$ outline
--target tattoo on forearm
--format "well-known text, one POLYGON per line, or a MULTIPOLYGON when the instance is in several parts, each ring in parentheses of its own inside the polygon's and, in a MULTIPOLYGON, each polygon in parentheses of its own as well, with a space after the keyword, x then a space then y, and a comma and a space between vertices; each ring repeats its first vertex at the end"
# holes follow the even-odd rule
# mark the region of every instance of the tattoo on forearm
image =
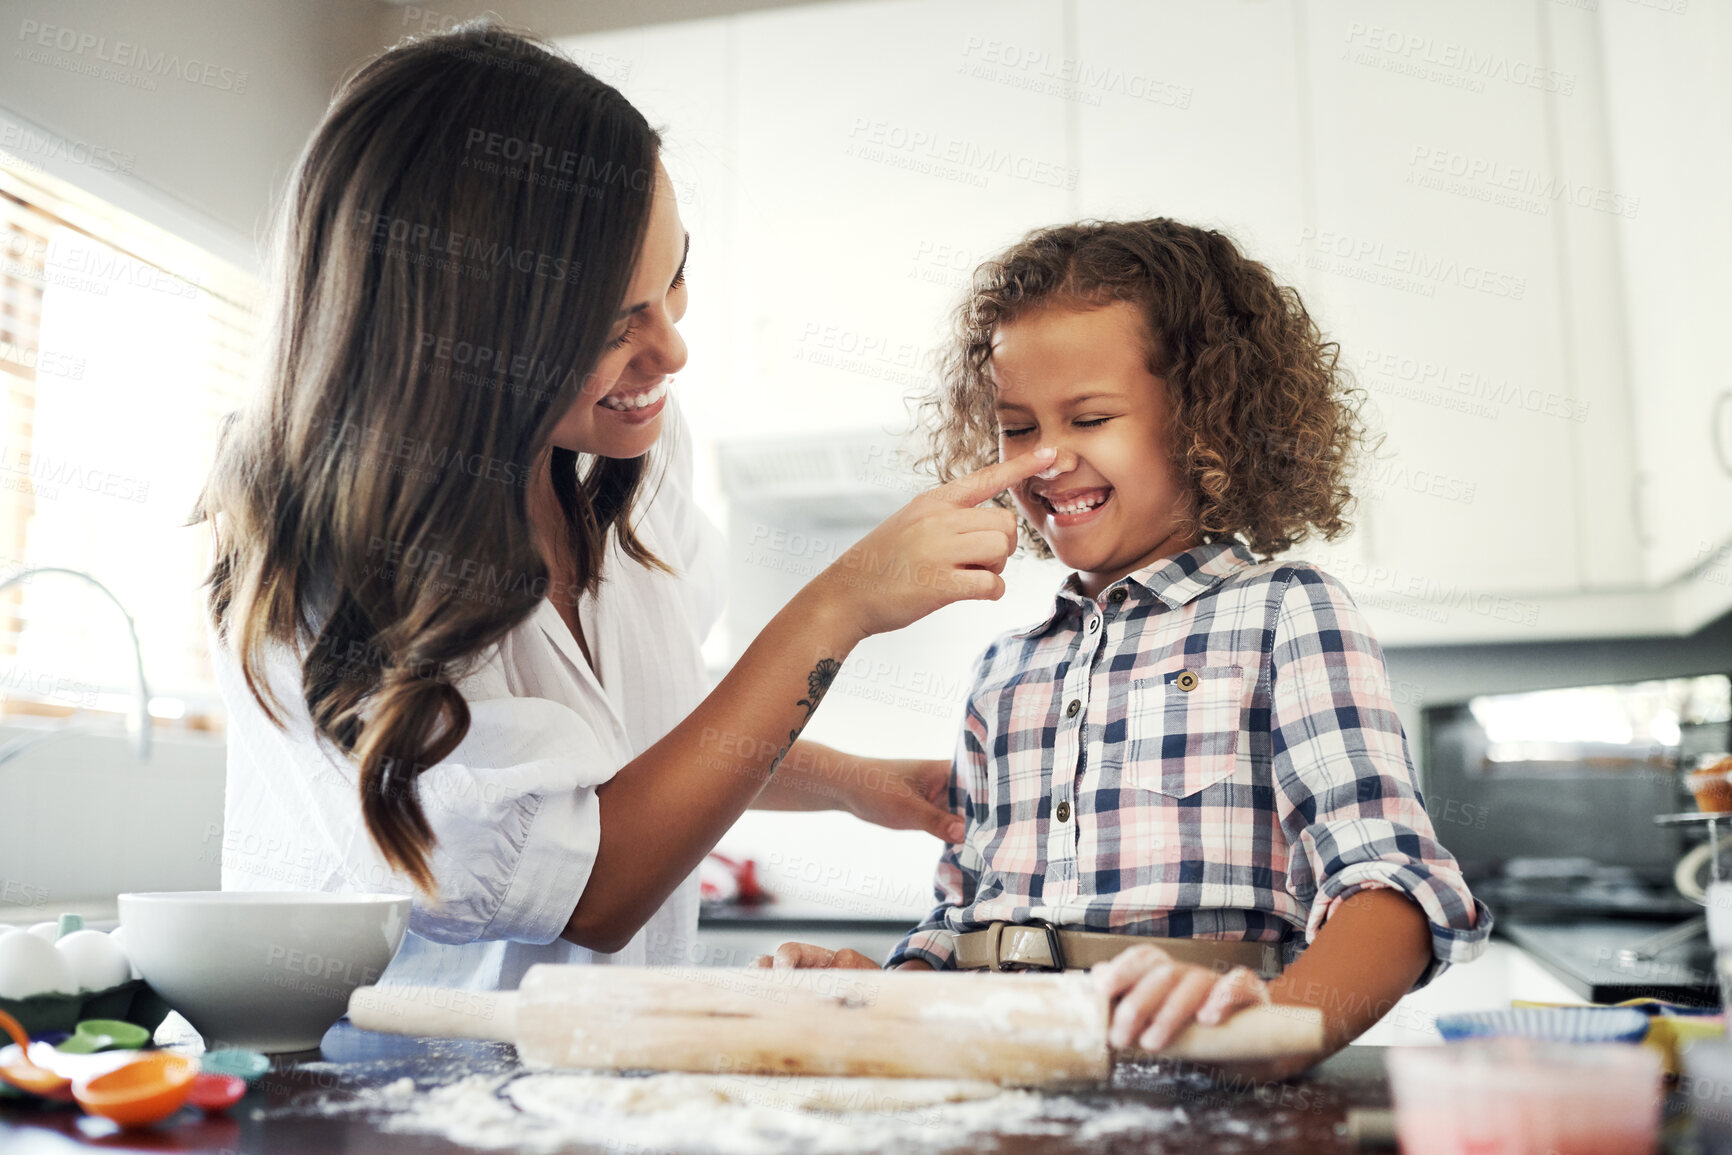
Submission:
POLYGON ((829 657, 821 659, 808 675, 807 696, 795 704, 805 709, 805 715, 796 726, 789 731, 787 741, 778 752, 771 765, 772 773, 777 769, 804 727, 810 719, 841 668, 838 660, 829 657))

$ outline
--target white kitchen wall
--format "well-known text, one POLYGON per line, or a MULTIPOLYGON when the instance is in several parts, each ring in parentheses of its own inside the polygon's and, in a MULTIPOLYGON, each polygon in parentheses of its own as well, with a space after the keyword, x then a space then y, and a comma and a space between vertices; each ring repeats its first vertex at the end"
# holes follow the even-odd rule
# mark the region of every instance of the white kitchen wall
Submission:
MULTIPOLYGON (((156 734, 150 762, 139 764, 129 739, 119 733, 97 732, 56 737, 31 748, 0 769, 0 923, 19 924, 50 920, 64 910, 98 918, 115 918, 115 894, 127 891, 218 889, 220 885, 225 745, 219 736, 156 734)), ((42 726, 0 726, 0 743, 41 732, 42 726)))

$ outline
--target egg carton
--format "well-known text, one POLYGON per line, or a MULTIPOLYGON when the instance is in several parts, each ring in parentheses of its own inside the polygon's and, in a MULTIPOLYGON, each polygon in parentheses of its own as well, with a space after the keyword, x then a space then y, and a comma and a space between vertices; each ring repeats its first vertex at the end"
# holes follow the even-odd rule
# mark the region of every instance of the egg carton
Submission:
POLYGON ((0 1009, 18 1020, 28 1034, 34 1036, 52 1031, 73 1031, 78 1022, 89 1019, 109 1019, 129 1022, 154 1032, 170 1012, 170 1006, 143 979, 133 979, 113 987, 70 994, 60 993, 42 994, 23 999, 0 999, 0 1009))

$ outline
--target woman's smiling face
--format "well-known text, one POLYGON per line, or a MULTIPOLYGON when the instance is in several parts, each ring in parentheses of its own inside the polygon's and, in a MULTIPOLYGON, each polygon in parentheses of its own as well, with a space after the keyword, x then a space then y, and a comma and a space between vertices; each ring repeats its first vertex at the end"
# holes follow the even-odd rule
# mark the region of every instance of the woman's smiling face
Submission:
POLYGON ((647 452, 660 435, 668 381, 687 361, 687 348, 676 327, 688 307, 684 268, 690 239, 681 222, 671 181, 658 161, 651 212, 630 285, 615 322, 609 344, 575 402, 552 432, 551 443, 560 448, 617 459, 635 458, 647 452))
POLYGON ((1199 544, 1194 534, 1181 534, 1178 524, 1189 507, 1189 487, 1171 459, 1171 405, 1166 384, 1147 367, 1149 342, 1139 308, 1128 301, 1098 306, 1063 301, 1034 310, 1000 326, 994 338, 991 371, 997 390, 1000 456, 1007 460, 1049 445, 1060 451, 1047 473, 1021 482, 1013 490, 1015 502, 1063 563, 1077 570, 1084 592, 1093 597, 1130 572, 1199 544))

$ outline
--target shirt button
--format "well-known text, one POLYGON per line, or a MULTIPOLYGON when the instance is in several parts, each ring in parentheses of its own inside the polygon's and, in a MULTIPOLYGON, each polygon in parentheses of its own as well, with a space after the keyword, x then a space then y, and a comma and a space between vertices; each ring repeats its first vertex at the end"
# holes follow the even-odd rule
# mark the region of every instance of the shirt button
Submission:
POLYGON ((1098 618, 1089 619, 1087 628, 1089 633, 1093 633, 1098 629, 1100 622, 1098 618))
POLYGON ((1195 689, 1198 684, 1198 679, 1195 673, 1187 670, 1180 673, 1175 680, 1176 684, 1181 691, 1189 692, 1195 689))
POLYGON ((1074 699, 1067 705, 1065 713, 1067 718, 1073 718, 1079 711, 1081 707, 1080 700, 1074 699))
POLYGON ((1119 587, 1112 590, 1109 595, 1109 601, 1115 604, 1123 603, 1126 599, 1128 591, 1123 587, 1119 587))
POLYGON ((1070 804, 1066 801, 1060 801, 1056 807, 1055 816, 1058 822, 1062 824, 1068 822, 1071 812, 1070 804))

